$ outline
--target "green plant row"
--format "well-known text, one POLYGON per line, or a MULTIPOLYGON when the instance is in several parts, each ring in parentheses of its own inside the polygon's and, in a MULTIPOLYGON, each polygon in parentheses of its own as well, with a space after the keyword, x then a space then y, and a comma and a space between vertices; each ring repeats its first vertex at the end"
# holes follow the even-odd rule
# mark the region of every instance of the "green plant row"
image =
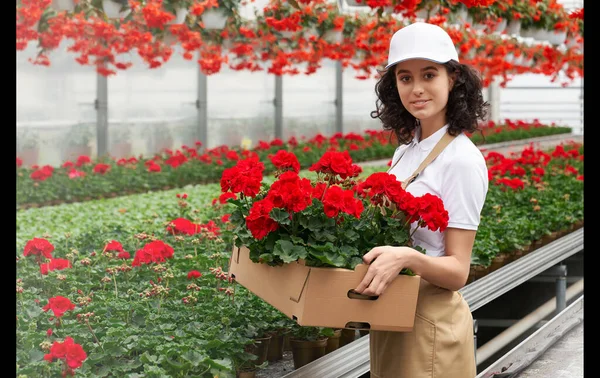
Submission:
MULTIPOLYGON (((109 158, 74 167, 54 167, 51 177, 41 180, 31 178, 32 168, 17 168, 17 208, 37 207, 76 202, 182 187, 191 184, 201 184, 219 182, 223 170, 234 165, 236 160, 227 157, 227 151, 233 151, 242 158, 242 150, 237 147, 221 149, 215 149, 209 153, 205 153, 206 160, 191 158, 181 165, 173 166, 165 163, 170 156, 163 154, 155 161, 162 167, 159 172, 150 172, 146 164, 147 160, 141 159, 134 163, 121 165, 109 158), (110 165, 109 170, 103 174, 93 172, 97 162, 110 165), (72 168, 86 176, 72 178, 69 174, 72 168)), ((373 135, 365 135, 362 141, 349 138, 324 138, 321 144, 313 141, 299 143, 295 146, 273 145, 265 149, 254 149, 265 166, 265 173, 273 172, 274 168, 268 156, 283 148, 288 149, 297 155, 302 168, 307 168, 312 164, 328 149, 334 146, 341 150, 348 150, 353 160, 359 162, 390 158, 393 154, 396 144, 389 142, 389 133, 381 133, 373 135)), ((519 140, 543 136, 570 133, 571 129, 567 127, 549 126, 515 128, 511 127, 497 126, 491 129, 484 129, 485 140, 479 132, 471 136, 478 145, 490 144, 510 140, 519 140)))
MULTIPOLYGON (((301 327, 242 287, 219 274, 215 269, 226 271, 233 241, 221 217, 231 210, 231 204, 212 203, 221 194, 218 183, 152 193, 37 209, 22 210, 17 213, 17 376, 58 376, 65 371, 64 363, 44 360, 53 342, 70 337, 86 352, 86 358, 76 372, 79 377, 123 376, 132 377, 192 376, 199 377, 235 377, 235 371, 254 368, 254 357, 248 347, 254 339, 268 333, 285 330, 298 337, 313 338, 329 330, 318 327, 301 327), (73 267, 42 274, 34 256, 22 256, 26 243, 34 237, 48 239, 55 248, 51 256, 69 260, 73 267), (160 263, 132 266, 135 253, 152 240, 160 240, 173 248, 173 256, 160 263), (218 234, 205 232, 192 235, 175 235, 166 228, 176 218, 184 218, 200 224, 214 223, 220 230, 218 234), (59 295, 67 298, 76 306, 59 317, 51 310, 43 311, 50 299, 59 295), (116 253, 103 250, 110 240, 119 241, 131 258, 121 260, 116 253), (195 270, 201 273, 201 277, 188 279, 188 273, 195 270)), ((473 264, 487 265, 496 254, 522 247, 548 233, 561 230, 583 219, 583 161, 576 158, 554 157, 545 167, 539 183, 534 183, 529 175, 524 176, 525 187, 517 190, 491 183, 473 253, 473 264)), ((384 170, 388 167, 365 167, 362 176, 384 170)), ((310 177, 313 172, 301 171, 302 177, 310 177)), ((274 176, 267 176, 265 182, 274 182, 274 176)))
MULTIPOLYGON (((126 226, 132 230, 143 230, 147 233, 160 233, 168 222, 180 216, 182 210, 177 206, 164 205, 177 200, 177 194, 187 194, 187 208, 194 209, 189 216, 196 222, 204 223, 228 213, 223 206, 215 202, 221 193, 220 184, 213 183, 201 185, 190 185, 180 188, 70 204, 17 211, 17 244, 21 249, 27 240, 44 235, 67 240, 91 229, 101 234, 107 229, 126 226)), ((482 213, 481 224, 473 253, 473 262, 487 265, 499 251, 509 251, 535 240, 546 232, 543 226, 548 225, 549 232, 556 231, 582 219, 583 201, 582 182, 574 179, 573 175, 567 176, 548 172, 544 177, 550 190, 527 184, 523 190, 515 191, 491 183, 482 213), (488 246, 481 236, 488 234, 490 242, 488 246)), ((384 171, 388 167, 366 166, 360 177, 365 177, 375 172, 384 171)), ((299 176, 314 179, 316 173, 302 170, 299 176)), ((573 160, 571 164, 583 173, 583 161, 573 160)), ((274 175, 266 175, 263 180, 268 183, 275 181, 274 175)), ((550 168, 557 164, 565 164, 560 160, 550 162, 550 168)))

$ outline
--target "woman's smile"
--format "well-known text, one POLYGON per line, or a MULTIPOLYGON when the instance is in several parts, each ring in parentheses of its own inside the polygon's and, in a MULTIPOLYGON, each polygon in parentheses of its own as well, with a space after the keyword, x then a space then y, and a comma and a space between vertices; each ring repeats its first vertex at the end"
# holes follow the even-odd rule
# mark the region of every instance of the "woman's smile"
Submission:
POLYGON ((419 101, 415 101, 411 102, 411 104, 414 108, 418 109, 422 109, 423 108, 427 105, 430 100, 417 100, 419 101))

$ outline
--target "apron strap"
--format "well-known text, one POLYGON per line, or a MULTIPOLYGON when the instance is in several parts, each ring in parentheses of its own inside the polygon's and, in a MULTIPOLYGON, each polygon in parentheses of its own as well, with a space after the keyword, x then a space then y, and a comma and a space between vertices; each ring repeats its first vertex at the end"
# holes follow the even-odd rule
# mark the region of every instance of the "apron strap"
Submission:
MULTIPOLYGON (((453 136, 446 132, 415 171, 412 175, 401 183, 404 190, 411 183, 416 180, 416 179, 426 166, 430 164, 443 150, 456 136, 453 136)), ((402 157, 404 152, 395 163, 388 169, 388 173, 395 167, 402 157)))

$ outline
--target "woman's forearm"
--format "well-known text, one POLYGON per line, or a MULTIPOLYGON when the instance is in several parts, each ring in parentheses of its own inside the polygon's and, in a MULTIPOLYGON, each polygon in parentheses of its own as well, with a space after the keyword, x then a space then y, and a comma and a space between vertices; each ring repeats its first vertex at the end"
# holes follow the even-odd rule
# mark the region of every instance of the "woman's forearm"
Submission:
POLYGON ((446 256, 436 257, 428 256, 411 248, 413 252, 409 260, 406 267, 410 268, 413 272, 432 284, 454 291, 461 289, 466 283, 470 271, 465 269, 463 265, 455 256, 446 256))

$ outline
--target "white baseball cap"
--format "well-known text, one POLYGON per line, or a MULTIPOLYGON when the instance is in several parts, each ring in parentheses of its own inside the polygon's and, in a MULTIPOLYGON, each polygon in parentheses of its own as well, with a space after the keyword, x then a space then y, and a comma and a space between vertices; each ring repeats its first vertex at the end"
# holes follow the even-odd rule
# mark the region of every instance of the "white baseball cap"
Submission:
POLYGON ((410 59, 425 59, 442 64, 452 60, 459 61, 457 51, 451 38, 445 30, 436 25, 424 22, 415 22, 406 26, 395 32, 391 39, 389 48, 388 63, 386 69, 402 61, 410 59))

